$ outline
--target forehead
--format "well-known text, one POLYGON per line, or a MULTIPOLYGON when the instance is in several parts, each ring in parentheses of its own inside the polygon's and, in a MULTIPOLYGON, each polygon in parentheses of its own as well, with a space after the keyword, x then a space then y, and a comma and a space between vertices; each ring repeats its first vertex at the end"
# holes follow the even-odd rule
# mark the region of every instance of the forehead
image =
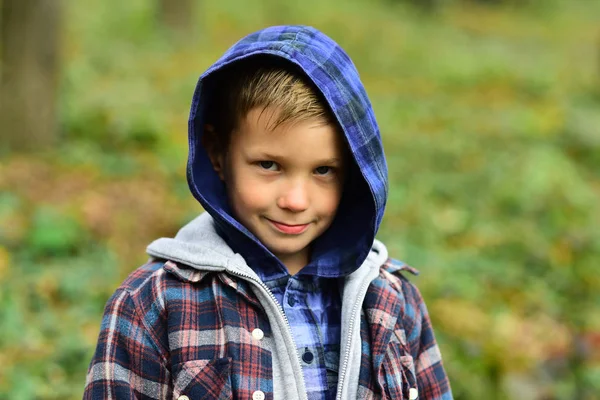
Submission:
POLYGON ((268 152, 272 154, 293 159, 305 159, 303 160, 330 158, 343 158, 346 151, 345 141, 337 126, 320 120, 311 119, 306 121, 290 122, 274 127, 270 126, 277 116, 276 110, 266 109, 253 109, 242 120, 237 131, 233 134, 232 143, 244 153, 268 152))

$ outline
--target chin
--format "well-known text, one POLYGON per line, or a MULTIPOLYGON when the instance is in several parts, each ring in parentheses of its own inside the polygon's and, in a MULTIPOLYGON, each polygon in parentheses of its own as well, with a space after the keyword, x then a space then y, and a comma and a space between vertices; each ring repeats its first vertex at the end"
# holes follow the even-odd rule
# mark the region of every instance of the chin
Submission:
POLYGON ((287 246, 269 246, 269 250, 275 254, 286 255, 290 255, 298 253, 302 251, 307 246, 293 246, 295 247, 287 246))

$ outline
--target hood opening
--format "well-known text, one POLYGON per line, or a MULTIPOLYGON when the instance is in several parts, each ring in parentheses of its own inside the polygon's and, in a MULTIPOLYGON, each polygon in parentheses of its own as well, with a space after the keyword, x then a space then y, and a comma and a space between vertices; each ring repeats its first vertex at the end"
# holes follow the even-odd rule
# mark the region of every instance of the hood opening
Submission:
MULTIPOLYGON (((352 86, 340 87, 340 80, 335 77, 327 83, 328 76, 315 66, 309 68, 298 54, 292 55, 281 50, 275 51, 276 41, 268 40, 250 53, 244 50, 246 38, 236 44, 200 78, 192 102, 189 124, 189 144, 190 148, 187 171, 188 181, 191 192, 213 218, 218 232, 234 250, 242 255, 253 269, 260 269, 262 274, 276 278, 287 274, 287 269, 259 240, 232 215, 225 186, 213 168, 207 153, 202 144, 203 126, 210 121, 210 101, 227 69, 234 63, 238 63, 250 57, 253 62, 261 59, 290 65, 310 80, 325 99, 337 121, 350 154, 349 174, 335 218, 328 230, 313 242, 312 255, 309 264, 299 273, 329 277, 338 277, 350 274, 360 266, 367 256, 373 242, 383 211, 379 204, 384 203, 387 189, 387 180, 373 178, 369 181, 370 172, 365 170, 365 153, 374 159, 376 171, 380 171, 385 165, 378 129, 368 100, 361 85, 359 93, 351 93, 352 86), (369 116, 367 123, 370 137, 357 140, 357 127, 361 128, 365 114, 369 116), (360 109, 352 114, 352 107, 360 109), (368 123, 373 124, 369 129, 368 123)), ((287 32, 284 41, 296 41, 300 35, 291 35, 287 32)), ((350 65, 357 81, 359 77, 351 63, 350 65)), ((322 42, 318 47, 310 51, 323 50, 322 42)), ((330 41, 326 36, 315 30, 320 35, 330 41)), ((294 27, 301 30, 306 28, 294 27)))

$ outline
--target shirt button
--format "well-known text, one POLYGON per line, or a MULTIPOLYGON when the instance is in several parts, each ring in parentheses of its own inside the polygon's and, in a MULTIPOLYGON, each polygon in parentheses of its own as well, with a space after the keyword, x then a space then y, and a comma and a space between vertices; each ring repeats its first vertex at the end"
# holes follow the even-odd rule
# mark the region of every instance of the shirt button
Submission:
POLYGON ((409 398, 410 400, 414 400, 418 398, 418 390, 415 388, 410 388, 409 391, 409 398))
POLYGON ((302 356, 302 360, 306 363, 309 364, 313 362, 314 357, 313 353, 307 350, 306 350, 302 356))
POLYGON ((295 302, 295 297, 293 295, 289 295, 288 298, 288 305, 292 307, 295 305, 296 301, 295 302))
MULTIPOLYGON (((264 332, 261 329, 257 328, 252 331, 252 337, 257 340, 261 340, 264 336, 264 332)), ((256 400, 255 398, 254 400, 256 400)))
POLYGON ((182 395, 178 397, 178 400, 190 400, 188 396, 184 395, 182 395))
POLYGON ((252 396, 252 400, 264 400, 265 398, 265 393, 259 390, 254 392, 253 392, 252 396))

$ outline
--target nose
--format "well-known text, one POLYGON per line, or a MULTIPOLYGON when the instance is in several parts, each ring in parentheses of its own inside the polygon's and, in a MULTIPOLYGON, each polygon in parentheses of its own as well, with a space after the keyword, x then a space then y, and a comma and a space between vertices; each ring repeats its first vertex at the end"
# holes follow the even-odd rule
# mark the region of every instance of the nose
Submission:
POLYGON ((280 208, 289 210, 295 212, 300 212, 306 210, 309 205, 309 199, 307 183, 301 180, 296 180, 286 185, 283 190, 277 201, 277 203, 280 208))

